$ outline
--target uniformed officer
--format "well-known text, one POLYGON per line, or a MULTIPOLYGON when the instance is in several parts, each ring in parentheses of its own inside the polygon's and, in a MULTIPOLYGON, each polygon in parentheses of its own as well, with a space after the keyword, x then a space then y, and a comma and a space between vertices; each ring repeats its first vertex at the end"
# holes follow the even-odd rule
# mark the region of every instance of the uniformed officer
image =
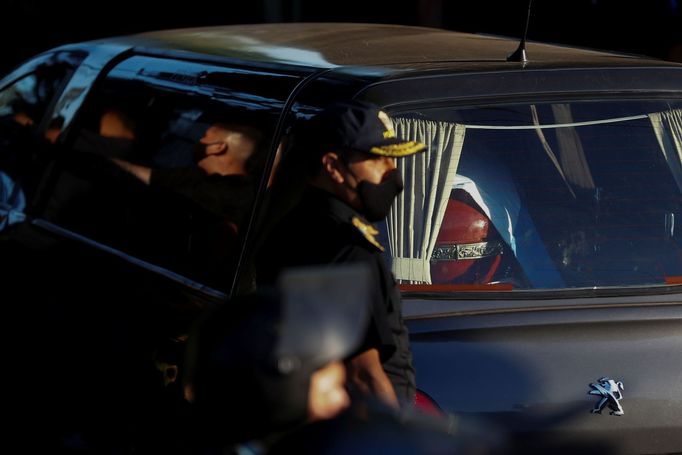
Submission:
POLYGON ((346 360, 351 390, 364 395, 374 396, 395 407, 400 403, 412 403, 415 392, 415 376, 406 328, 401 315, 401 299, 393 277, 382 257, 383 247, 377 237, 379 232, 372 223, 383 220, 387 215, 395 198, 402 190, 402 179, 394 160, 422 151, 426 145, 397 137, 387 115, 375 106, 361 102, 333 104, 295 130, 292 154, 300 154, 298 160, 308 168, 308 185, 298 205, 273 229, 260 250, 257 265, 258 285, 273 283, 281 269, 294 266, 353 263, 367 264, 373 286, 370 306, 371 322, 362 346, 346 360))

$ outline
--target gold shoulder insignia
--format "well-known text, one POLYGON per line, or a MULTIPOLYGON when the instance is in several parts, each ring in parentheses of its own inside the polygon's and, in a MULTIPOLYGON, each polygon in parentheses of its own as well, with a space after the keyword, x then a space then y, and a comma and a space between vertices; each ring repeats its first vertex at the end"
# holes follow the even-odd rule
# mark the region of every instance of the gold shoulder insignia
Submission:
POLYGON ((355 216, 352 219, 352 223, 364 237, 366 240, 383 252, 384 248, 377 240, 375 236, 379 234, 379 232, 373 225, 363 222, 359 217, 355 216))

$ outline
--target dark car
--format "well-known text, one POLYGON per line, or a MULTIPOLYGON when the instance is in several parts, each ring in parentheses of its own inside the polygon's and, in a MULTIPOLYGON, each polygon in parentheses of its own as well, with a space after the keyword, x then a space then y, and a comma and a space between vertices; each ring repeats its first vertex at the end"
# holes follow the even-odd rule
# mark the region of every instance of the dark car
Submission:
POLYGON ((399 161, 406 188, 381 227, 387 257, 402 291, 419 387, 446 412, 479 418, 504 432, 524 451, 682 453, 682 161, 682 65, 638 57, 532 43, 527 46, 528 63, 506 61, 518 44, 515 40, 412 27, 350 24, 278 24, 163 31, 59 47, 28 61, 0 81, 1 148, 0 239, 9 376, 13 382, 16 422, 37 439, 68 448, 157 447, 156 432, 183 424, 166 402, 160 380, 174 387, 179 347, 191 324, 204 307, 221 303, 228 295, 252 290, 257 272, 252 260, 265 232, 295 203, 301 189, 300 169, 288 153, 290 126, 334 101, 355 99, 373 102, 389 112, 398 134, 428 144, 427 152, 399 161), (192 147, 213 124, 246 125, 261 137, 250 161, 250 188, 236 203, 240 209, 228 219, 184 193, 144 184, 116 165, 117 159, 160 170, 193 167, 192 147), (106 134, 103 117, 117 112, 119 134, 106 134))

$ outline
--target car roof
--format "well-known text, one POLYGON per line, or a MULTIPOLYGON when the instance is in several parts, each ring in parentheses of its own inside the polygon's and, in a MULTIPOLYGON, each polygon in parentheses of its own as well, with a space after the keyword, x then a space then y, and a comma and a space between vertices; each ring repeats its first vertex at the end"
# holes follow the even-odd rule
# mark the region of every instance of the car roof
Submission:
POLYGON ((506 57, 518 47, 518 39, 463 33, 431 28, 380 24, 331 23, 282 23, 191 28, 150 32, 112 39, 122 44, 160 51, 182 51, 209 56, 264 63, 277 63, 319 68, 358 67, 382 67, 385 71, 392 69, 398 72, 426 70, 430 68, 469 70, 492 69, 498 67, 509 69, 522 65, 527 68, 617 66, 681 66, 677 64, 637 56, 531 42, 527 44, 528 64, 506 62, 506 57))

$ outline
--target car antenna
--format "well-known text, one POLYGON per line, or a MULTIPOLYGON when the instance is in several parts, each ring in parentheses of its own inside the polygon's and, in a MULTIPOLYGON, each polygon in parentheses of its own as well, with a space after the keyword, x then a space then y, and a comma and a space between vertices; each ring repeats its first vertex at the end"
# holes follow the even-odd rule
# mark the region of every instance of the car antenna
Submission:
POLYGON ((525 29, 521 40, 517 49, 513 53, 508 56, 506 60, 509 62, 516 62, 527 63, 528 61, 525 46, 526 48, 526 39, 530 20, 531 12, 532 0, 529 0, 528 5, 528 11, 526 20, 525 25, 525 29))

